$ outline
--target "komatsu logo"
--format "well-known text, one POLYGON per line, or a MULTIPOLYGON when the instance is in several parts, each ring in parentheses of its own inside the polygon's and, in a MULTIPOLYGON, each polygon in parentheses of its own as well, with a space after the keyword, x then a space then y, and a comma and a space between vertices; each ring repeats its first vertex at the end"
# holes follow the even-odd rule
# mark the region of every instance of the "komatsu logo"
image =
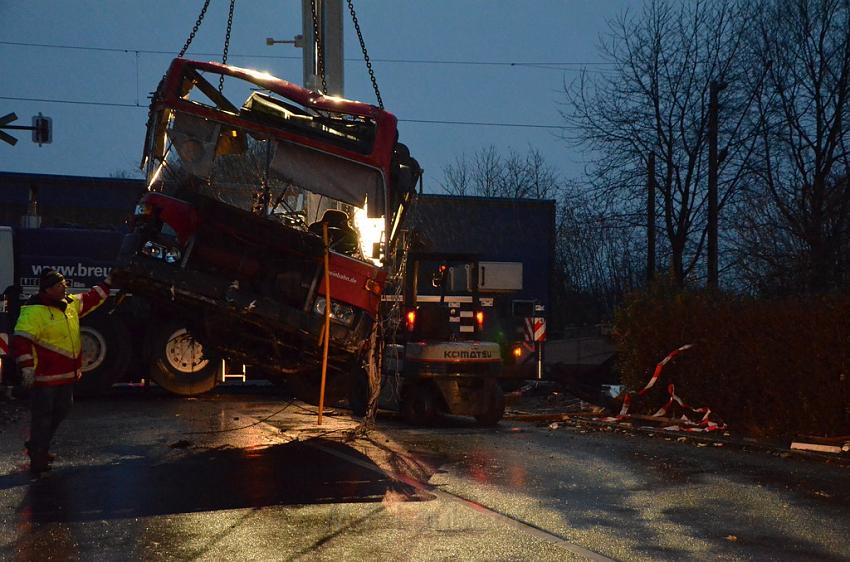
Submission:
POLYGON ((447 350, 443 352, 443 357, 447 359, 488 359, 493 357, 493 353, 491 351, 483 350, 447 350))

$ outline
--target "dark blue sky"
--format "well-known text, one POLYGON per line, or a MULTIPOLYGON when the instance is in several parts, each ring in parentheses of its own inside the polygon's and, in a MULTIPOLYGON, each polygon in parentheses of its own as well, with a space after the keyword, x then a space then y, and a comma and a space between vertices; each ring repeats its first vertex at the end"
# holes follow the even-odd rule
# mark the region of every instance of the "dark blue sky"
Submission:
MULTIPOLYGON (((599 64, 598 37, 607 30, 606 20, 628 9, 640 10, 637 0, 362 0, 354 2, 386 108, 400 118, 400 136, 426 171, 426 191, 437 192, 443 168, 464 151, 468 156, 491 144, 504 153, 511 147, 522 153, 535 146, 565 177, 580 177, 582 156, 558 138, 559 129, 451 124, 457 122, 554 126, 562 124, 558 111, 563 81, 571 81, 584 63, 594 73, 611 69, 599 64)), ((199 0, 0 1, 0 115, 15 111, 20 119, 14 124, 29 125, 31 116, 39 112, 54 118, 54 143, 40 148, 30 142, 28 131, 9 131, 20 139, 16 147, 0 143, 0 171, 102 176, 137 169, 143 140, 148 95, 187 38, 203 2, 199 0)), ((300 0, 238 0, 234 18, 229 63, 259 69, 295 82, 301 81, 300 52, 290 45, 265 46, 266 36, 289 39, 300 31, 300 0)), ((206 17, 187 57, 203 60, 220 60, 229 1, 212 0, 206 17)), ((353 29, 346 12, 346 97, 376 103, 353 29)))

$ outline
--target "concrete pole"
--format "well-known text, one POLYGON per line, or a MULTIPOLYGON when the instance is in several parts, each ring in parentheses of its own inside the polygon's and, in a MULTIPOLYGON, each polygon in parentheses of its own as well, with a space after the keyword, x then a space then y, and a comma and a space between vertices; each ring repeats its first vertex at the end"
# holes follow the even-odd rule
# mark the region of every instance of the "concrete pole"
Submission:
MULTIPOLYGON (((303 59, 303 85, 311 90, 322 91, 319 61, 320 47, 314 32, 313 7, 314 5, 324 58, 326 94, 337 97, 344 97, 344 51, 342 9, 342 0, 301 0, 302 8, 302 33, 304 38, 303 59)), ((328 199, 317 194, 307 193, 305 208, 308 215, 308 222, 319 220, 328 206, 328 199)))
POLYGON ((315 90, 322 90, 322 81, 319 72, 319 46, 314 32, 313 5, 315 5, 317 21, 322 43, 321 47, 324 55, 325 79, 327 86, 327 94, 338 97, 344 97, 344 46, 342 0, 302 0, 302 32, 304 39, 303 60, 303 83, 305 87, 315 90))

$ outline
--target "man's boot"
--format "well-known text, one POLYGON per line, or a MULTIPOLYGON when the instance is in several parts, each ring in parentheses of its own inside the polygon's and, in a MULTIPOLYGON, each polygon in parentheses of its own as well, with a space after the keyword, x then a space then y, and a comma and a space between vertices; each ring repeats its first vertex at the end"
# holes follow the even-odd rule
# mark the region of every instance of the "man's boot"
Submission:
MULTIPOLYGON (((47 461, 47 463, 52 463, 56 460, 56 456, 48 452, 46 453, 45 453, 47 461)), ((30 448, 30 443, 29 441, 25 441, 25 445, 26 451, 28 457, 32 458, 32 454, 30 448)))
POLYGON ((31 458, 30 469, 30 473, 34 476, 38 476, 47 471, 52 470, 48 463, 48 456, 46 452, 31 451, 30 458, 31 458))

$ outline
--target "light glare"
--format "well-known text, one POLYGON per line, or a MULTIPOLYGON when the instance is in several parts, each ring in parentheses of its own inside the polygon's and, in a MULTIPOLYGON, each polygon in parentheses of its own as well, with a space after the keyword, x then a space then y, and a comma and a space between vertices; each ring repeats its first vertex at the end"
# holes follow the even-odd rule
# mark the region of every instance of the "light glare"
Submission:
POLYGON ((354 209, 354 225, 359 233, 361 251, 364 256, 376 264, 380 265, 380 260, 372 257, 374 244, 382 242, 384 232, 384 218, 369 218, 367 213, 368 205, 368 200, 362 209, 358 208, 354 209))

